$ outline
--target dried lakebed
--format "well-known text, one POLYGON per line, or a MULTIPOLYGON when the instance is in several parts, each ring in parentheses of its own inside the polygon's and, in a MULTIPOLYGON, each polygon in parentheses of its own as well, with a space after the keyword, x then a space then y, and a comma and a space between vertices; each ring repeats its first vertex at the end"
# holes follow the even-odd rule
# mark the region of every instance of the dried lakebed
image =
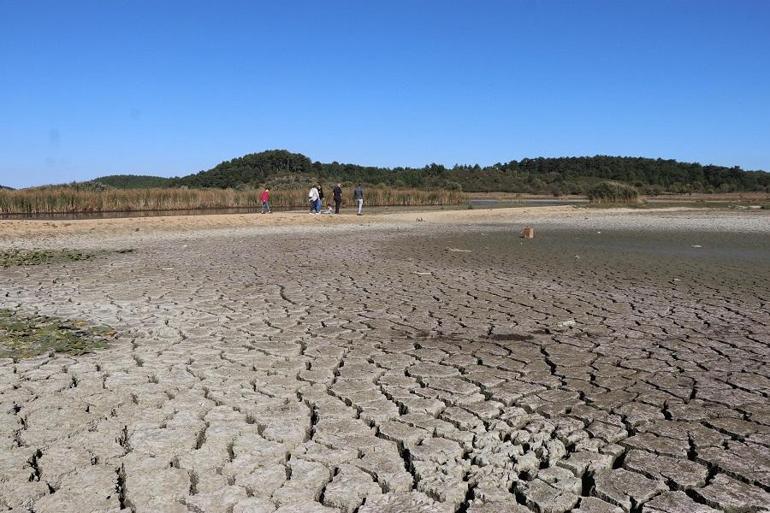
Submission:
POLYGON ((0 307, 109 325, 120 333, 107 349, 80 356, 56 355, 0 363, 0 509, 36 512, 297 512, 473 512, 690 513, 766 511, 770 503, 770 234, 761 230, 729 232, 677 226, 677 221, 646 216, 644 231, 632 231, 633 224, 554 220, 537 227, 536 239, 523 242, 509 225, 381 227, 326 231, 316 228, 274 234, 245 229, 180 239, 156 237, 130 243, 137 250, 90 260, 0 269, 0 307))

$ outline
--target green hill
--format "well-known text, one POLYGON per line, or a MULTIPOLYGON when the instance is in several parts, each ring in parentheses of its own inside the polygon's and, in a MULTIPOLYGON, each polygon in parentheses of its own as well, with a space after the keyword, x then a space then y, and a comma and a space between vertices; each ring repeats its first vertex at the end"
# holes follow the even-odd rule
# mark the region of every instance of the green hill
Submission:
POLYGON ((303 155, 289 152, 285 150, 271 150, 259 153, 250 154, 221 163, 211 169, 184 177, 171 179, 170 185, 175 186, 204 187, 215 187, 222 188, 248 186, 259 186, 280 176, 283 181, 295 181, 303 183, 318 177, 313 175, 314 168, 309 158, 303 155))
POLYGON ((306 156, 284 150, 272 150, 250 154, 221 163, 211 169, 183 177, 171 179, 166 183, 170 186, 233 188, 291 184, 306 185, 318 180, 329 182, 340 181, 399 187, 461 189, 468 192, 484 192, 489 191, 535 193, 581 194, 599 181, 610 180, 628 183, 647 193, 672 192, 709 192, 770 191, 770 174, 762 171, 745 171, 737 167, 726 167, 648 158, 603 156, 523 159, 484 167, 477 165, 456 165, 450 169, 436 163, 420 168, 383 168, 350 164, 313 162, 306 156))
POLYGON ((144 175, 132 175, 108 175, 93 179, 91 182, 95 182, 109 187, 121 189, 159 188, 168 186, 169 182, 168 178, 144 175))

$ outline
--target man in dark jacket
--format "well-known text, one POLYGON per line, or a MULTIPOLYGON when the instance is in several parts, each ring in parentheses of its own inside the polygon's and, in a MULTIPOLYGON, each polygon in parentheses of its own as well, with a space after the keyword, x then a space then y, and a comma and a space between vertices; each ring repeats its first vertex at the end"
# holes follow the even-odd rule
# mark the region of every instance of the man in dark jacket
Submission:
POLYGON ((335 214, 339 214, 340 205, 342 200, 342 193, 341 184, 337 183, 333 189, 333 196, 335 208, 335 214))

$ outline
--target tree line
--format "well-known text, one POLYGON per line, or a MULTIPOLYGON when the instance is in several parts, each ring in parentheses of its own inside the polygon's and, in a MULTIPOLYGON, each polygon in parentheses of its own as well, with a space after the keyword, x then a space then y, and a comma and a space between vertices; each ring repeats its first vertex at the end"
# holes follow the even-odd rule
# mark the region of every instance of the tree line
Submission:
MULTIPOLYGON (((626 183, 647 194, 664 193, 770 191, 770 173, 759 171, 745 171, 738 167, 727 167, 649 158, 608 156, 541 158, 514 160, 482 167, 478 165, 456 165, 450 168, 434 163, 420 168, 404 167, 386 168, 334 162, 328 163, 314 162, 304 155, 283 150, 271 150, 250 154, 223 162, 211 169, 186 176, 154 181, 152 186, 203 188, 254 188, 269 185, 276 187, 304 186, 319 180, 326 182, 361 183, 372 186, 379 185, 400 188, 439 188, 469 192, 512 192, 546 194, 583 194, 598 182, 608 180, 626 183)), ((119 188, 122 180, 112 179, 107 184, 119 188)), ((132 186, 149 179, 158 177, 141 177, 141 181, 133 179, 132 186)))
POLYGON ((164 188, 168 186, 170 182, 168 178, 144 175, 110 175, 97 178, 91 181, 107 186, 124 189, 164 188))

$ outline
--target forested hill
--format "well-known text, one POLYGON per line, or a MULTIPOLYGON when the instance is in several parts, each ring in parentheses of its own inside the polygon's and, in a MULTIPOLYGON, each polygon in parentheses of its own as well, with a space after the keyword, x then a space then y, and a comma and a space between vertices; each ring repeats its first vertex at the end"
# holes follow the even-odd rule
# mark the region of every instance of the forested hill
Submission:
POLYGON ((101 184, 110 187, 122 189, 134 189, 160 187, 166 187, 170 179, 156 176, 138 175, 108 175, 91 180, 91 182, 101 184))
POLYGON ((304 155, 281 150, 272 150, 240 157, 221 163, 212 169, 184 177, 171 179, 168 186, 219 187, 305 185, 315 180, 357 182, 373 185, 381 184, 399 187, 439 187, 459 189, 469 192, 493 191, 535 193, 583 193, 588 186, 600 180, 610 179, 628 183, 647 193, 667 192, 705 192, 770 191, 770 174, 762 171, 745 171, 737 167, 726 167, 648 158, 602 156, 523 159, 484 167, 463 165, 447 168, 441 165, 433 164, 420 168, 381 168, 350 164, 313 162, 304 155))
POLYGON ((0 186, 0 190, 14 190, 13 188, 1 185, 0 186))

